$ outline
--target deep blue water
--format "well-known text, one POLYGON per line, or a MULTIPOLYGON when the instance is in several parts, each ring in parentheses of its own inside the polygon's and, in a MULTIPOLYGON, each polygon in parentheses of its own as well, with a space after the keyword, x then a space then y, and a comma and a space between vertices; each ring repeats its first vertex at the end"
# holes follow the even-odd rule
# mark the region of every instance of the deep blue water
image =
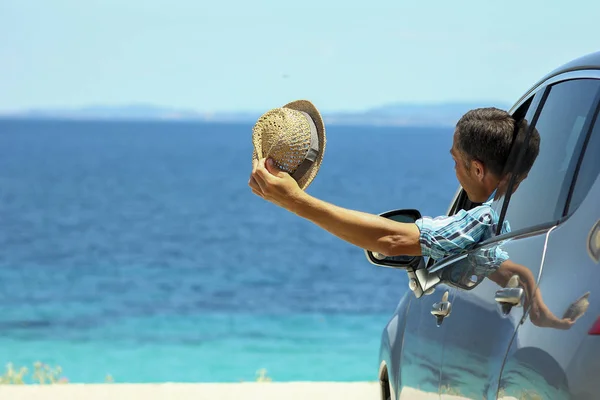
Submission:
MULTIPOLYGON (((0 121, 0 366, 8 362, 29 366, 36 360, 61 367, 71 382, 102 382, 108 373, 118 382, 223 381, 253 380, 258 369, 265 368, 274 381, 311 380, 327 381, 377 380, 379 335, 406 289, 406 277, 402 271, 375 267, 367 262, 362 251, 311 224, 253 195, 247 184, 251 167, 251 125, 184 123, 24 121, 0 121)), ((352 127, 330 126, 324 164, 308 192, 340 206, 376 213, 396 208, 419 208, 424 215, 443 214, 457 186, 449 151, 452 129, 352 127)))

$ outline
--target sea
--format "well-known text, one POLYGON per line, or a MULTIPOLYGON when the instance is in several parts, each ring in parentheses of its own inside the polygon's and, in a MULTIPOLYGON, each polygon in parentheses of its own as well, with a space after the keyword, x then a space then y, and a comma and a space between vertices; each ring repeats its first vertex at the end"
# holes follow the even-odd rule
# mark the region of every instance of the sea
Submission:
MULTIPOLYGON (((35 361, 62 368, 62 376, 72 382, 241 382, 264 378, 276 381, 377 381, 379 345, 382 331, 408 287, 404 271, 373 266, 366 260, 363 250, 341 240, 309 222, 255 196, 247 185, 252 166, 251 124, 221 124, 167 121, 159 122, 19 120, 0 120, 0 376, 6 364, 32 369, 35 361)), ((402 208, 418 208, 423 215, 443 215, 458 186, 449 152, 453 128, 328 126, 324 162, 308 193, 342 207, 373 213, 402 208)))

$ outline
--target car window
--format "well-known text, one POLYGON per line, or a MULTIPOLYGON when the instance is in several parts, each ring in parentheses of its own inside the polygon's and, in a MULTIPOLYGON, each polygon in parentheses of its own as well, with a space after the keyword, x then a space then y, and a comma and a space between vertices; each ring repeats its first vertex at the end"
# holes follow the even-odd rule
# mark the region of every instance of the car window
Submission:
POLYGON ((600 173, 600 123, 597 116, 592 131, 584 151, 585 151, 578 171, 576 176, 576 180, 569 204, 569 213, 574 212, 583 201, 592 186, 596 180, 600 173))
MULTIPOLYGON (((527 119, 527 120, 532 118, 534 113, 540 102, 541 94, 535 96, 533 95, 523 102, 511 115, 517 120, 527 119)), ((467 211, 482 204, 470 201, 463 190, 461 190, 452 206, 448 215, 455 215, 458 211, 463 210, 467 211)))
POLYGON ((499 185, 497 200, 492 205, 500 214, 505 197, 510 200, 501 226, 504 233, 524 230, 555 221, 562 217, 571 183, 584 140, 592 119, 600 86, 600 81, 591 79, 578 79, 559 83, 550 87, 538 118, 534 125, 513 150, 511 157, 515 162, 509 162, 506 176, 514 183, 511 196, 506 196, 506 192, 512 188, 507 184, 499 185))
MULTIPOLYGON (((535 112, 539 105, 541 98, 543 97, 541 92, 537 92, 537 94, 533 94, 518 107, 511 115, 518 121, 524 120, 531 120, 535 112)), ((453 215, 462 210, 467 211, 482 204, 480 203, 476 203, 469 200, 464 190, 461 189, 447 215, 453 215)), ((430 258, 427 263, 427 268, 429 268, 437 262, 434 258, 430 258)), ((446 260, 455 255, 451 255, 443 260, 446 260)))

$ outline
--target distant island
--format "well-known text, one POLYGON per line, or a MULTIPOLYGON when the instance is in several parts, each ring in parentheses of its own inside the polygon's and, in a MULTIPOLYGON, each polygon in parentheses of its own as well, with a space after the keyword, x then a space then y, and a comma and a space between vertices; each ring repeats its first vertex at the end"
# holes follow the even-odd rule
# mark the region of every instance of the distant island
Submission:
MULTIPOLYGON (((261 112, 226 112, 206 113, 185 109, 178 109, 142 104, 123 106, 92 106, 75 109, 37 109, 8 113, 0 113, 0 118, 9 119, 46 119, 79 120, 132 120, 136 121, 145 120, 222 122, 223 123, 252 123, 260 116, 261 112)), ((414 104, 410 103, 393 103, 359 112, 322 112, 327 125, 368 125, 391 126, 453 126, 466 111, 475 108, 492 106, 508 110, 511 105, 505 103, 492 101, 488 102, 458 102, 414 104)))

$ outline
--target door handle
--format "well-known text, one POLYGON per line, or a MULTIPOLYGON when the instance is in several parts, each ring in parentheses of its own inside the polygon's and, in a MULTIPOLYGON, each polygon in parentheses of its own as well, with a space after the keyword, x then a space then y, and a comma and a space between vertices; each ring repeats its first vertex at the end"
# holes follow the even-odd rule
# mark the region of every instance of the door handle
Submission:
POLYGON ((450 315, 452 307, 450 302, 448 301, 449 293, 447 290, 443 295, 441 301, 433 304, 432 308, 431 313, 436 319, 436 326, 440 327, 444 319, 450 315))
POLYGON ((508 315, 513 307, 517 307, 522 305, 522 300, 524 292, 523 288, 519 286, 519 280, 518 275, 513 275, 510 279, 506 287, 496 291, 495 296, 495 301, 501 305, 502 311, 504 315, 508 315))

